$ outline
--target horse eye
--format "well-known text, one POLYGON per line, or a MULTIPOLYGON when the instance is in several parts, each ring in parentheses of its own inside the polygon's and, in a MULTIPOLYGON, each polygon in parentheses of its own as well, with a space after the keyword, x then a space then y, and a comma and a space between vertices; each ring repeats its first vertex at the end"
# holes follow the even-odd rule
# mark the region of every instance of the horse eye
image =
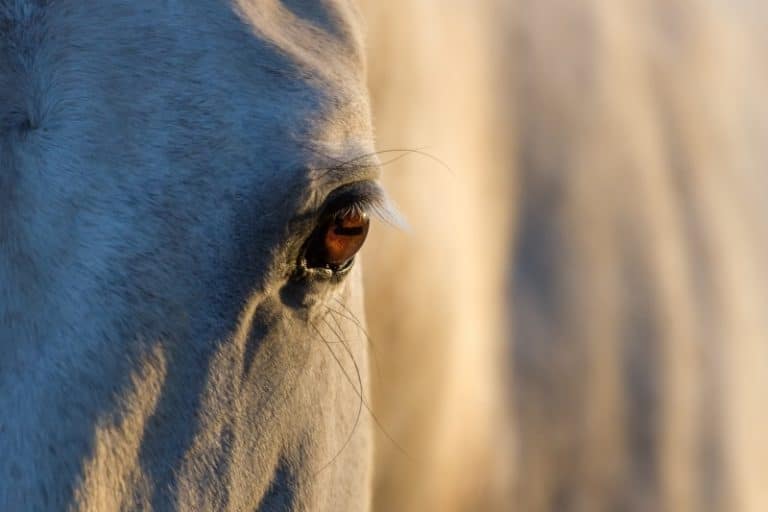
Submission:
POLYGON ((349 211, 335 216, 320 226, 310 239, 305 254, 306 265, 311 268, 327 268, 335 271, 348 267, 354 257, 361 248, 366 239, 370 222, 367 214, 356 211, 349 211))

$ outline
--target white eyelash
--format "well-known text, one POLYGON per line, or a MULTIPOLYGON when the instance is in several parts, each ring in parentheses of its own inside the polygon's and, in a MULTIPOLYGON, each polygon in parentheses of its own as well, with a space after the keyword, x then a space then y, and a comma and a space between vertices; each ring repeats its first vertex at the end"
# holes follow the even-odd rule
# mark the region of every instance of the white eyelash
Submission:
POLYGON ((405 231, 411 230, 408 223, 391 200, 385 194, 363 198, 339 210, 337 215, 342 215, 355 214, 359 215, 364 214, 374 217, 398 229, 405 231))

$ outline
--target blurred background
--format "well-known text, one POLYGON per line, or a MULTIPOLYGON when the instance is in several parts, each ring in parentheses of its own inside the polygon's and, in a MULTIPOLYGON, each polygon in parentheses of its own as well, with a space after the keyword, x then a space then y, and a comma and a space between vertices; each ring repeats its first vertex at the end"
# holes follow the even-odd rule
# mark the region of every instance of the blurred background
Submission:
POLYGON ((768 2, 746 0, 363 0, 373 111, 387 188, 411 225, 407 233, 377 225, 365 253, 368 322, 372 341, 372 377, 377 428, 375 502, 376 511, 767 511, 768 502, 768 100, 768 2))

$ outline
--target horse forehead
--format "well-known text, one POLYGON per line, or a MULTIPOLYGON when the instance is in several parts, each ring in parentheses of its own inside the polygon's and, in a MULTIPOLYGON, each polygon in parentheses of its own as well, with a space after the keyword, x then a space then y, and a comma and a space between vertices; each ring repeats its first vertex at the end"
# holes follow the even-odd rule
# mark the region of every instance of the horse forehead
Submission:
POLYGON ((280 2, 263 2, 251 0, 237 0, 235 10, 260 35, 286 52, 316 60, 316 65, 323 68, 328 68, 328 55, 322 53, 322 48, 329 43, 337 47, 336 58, 341 57, 358 66, 363 61, 363 47, 360 29, 361 21, 358 13, 350 2, 337 0, 284 0, 280 2))
POLYGON ((297 155, 291 142, 311 143, 323 152, 343 156, 353 153, 348 147, 368 144, 370 125, 356 13, 345 2, 333 0, 305 1, 210 0, 196 3, 105 0, 91 4, 76 1, 0 0, 0 31, 6 44, 0 45, 0 132, 26 126, 50 128, 74 119, 107 125, 119 118, 125 127, 165 118, 165 128, 182 134, 187 140, 240 130, 242 138, 258 153, 259 140, 270 145, 273 157, 282 150, 297 155))
POLYGON ((95 258, 120 236, 137 253, 143 244, 155 251, 165 238, 160 230, 174 224, 173 234, 194 224, 190 237, 251 221, 260 230, 278 230, 284 211, 310 196, 306 188, 314 186, 311 169, 326 168, 370 151, 371 130, 361 62, 355 53, 354 19, 325 1, 305 11, 303 2, 201 0, 197 2, 143 0, 83 2, 79 0, 0 0, 0 199, 3 203, 0 238, 10 235, 43 268, 55 268, 54 247, 64 251, 74 245, 67 234, 79 230, 90 239, 83 247, 95 258), (54 221, 62 224, 55 234, 47 228, 54 221))

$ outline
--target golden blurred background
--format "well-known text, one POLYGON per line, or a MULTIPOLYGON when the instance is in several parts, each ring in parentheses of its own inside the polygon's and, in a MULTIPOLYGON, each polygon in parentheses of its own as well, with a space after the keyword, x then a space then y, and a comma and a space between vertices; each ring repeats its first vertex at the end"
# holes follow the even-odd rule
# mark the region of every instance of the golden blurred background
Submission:
POLYGON ((738 511, 768 511, 768 265, 768 83, 768 2, 741 0, 363 0, 372 106, 387 187, 411 226, 405 233, 377 225, 365 254, 368 321, 373 342, 372 373, 377 430, 376 511, 738 511))

